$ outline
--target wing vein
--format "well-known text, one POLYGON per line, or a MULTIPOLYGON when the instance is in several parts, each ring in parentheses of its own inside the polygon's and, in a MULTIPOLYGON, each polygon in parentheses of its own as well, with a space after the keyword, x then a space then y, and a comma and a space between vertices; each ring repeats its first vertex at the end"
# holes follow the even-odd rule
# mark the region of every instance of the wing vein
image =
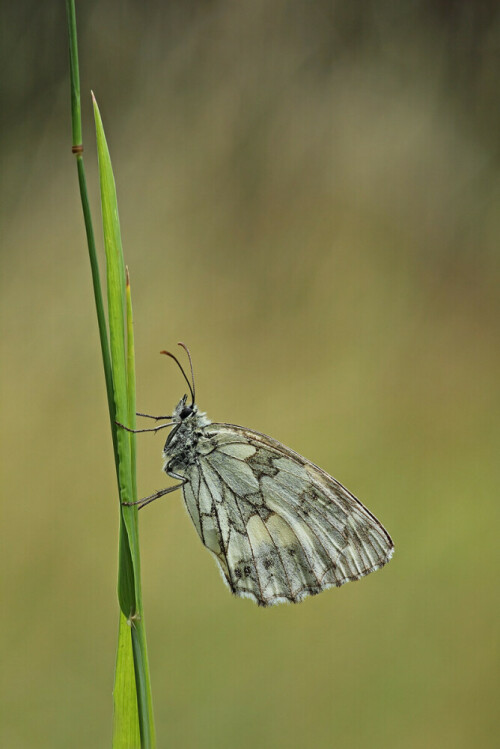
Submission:
MULTIPOLYGON (((235 499, 235 503, 242 522, 243 527, 246 529, 246 525, 239 503, 239 498, 236 493, 225 481, 217 467, 210 463, 210 467, 219 477, 221 481, 231 492, 235 499)), ((248 533, 246 533, 251 553, 260 595, 259 601, 265 605, 265 600, 263 592, 262 585, 257 565, 253 548, 248 533)), ((225 554, 228 567, 228 571, 230 568, 229 561, 227 558, 227 554, 225 554)))
MULTIPOLYGON (((209 483, 203 474, 203 480, 212 498, 212 506, 213 508, 212 517, 214 512, 219 535, 219 543, 220 549, 225 558, 229 577, 229 585, 232 592, 235 592, 235 585, 232 578, 231 569, 228 560, 223 535, 217 510, 217 505, 216 498, 210 487, 209 483)), ((202 464, 200 474, 204 473, 202 464)), ((203 524, 202 526, 202 533, 203 531, 203 524)))

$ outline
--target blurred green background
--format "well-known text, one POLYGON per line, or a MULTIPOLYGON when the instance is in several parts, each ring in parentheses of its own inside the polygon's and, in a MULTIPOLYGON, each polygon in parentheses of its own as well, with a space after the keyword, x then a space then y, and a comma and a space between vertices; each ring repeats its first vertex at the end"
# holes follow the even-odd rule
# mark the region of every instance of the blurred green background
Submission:
MULTIPOLYGON (((88 179, 97 223, 99 203, 90 91, 95 91, 104 120, 117 181, 125 256, 131 272, 135 318, 138 406, 148 413, 168 412, 186 390, 178 370, 157 352, 183 339, 193 353, 199 404, 213 420, 243 424, 274 436, 324 467, 357 494, 389 529, 397 546, 393 562, 381 572, 298 605, 265 610, 230 596, 185 514, 180 494, 165 498, 141 513, 143 581, 159 747, 279 747, 494 747, 498 738, 498 670, 499 308, 499 15, 497 2, 341 2, 274 0, 150 3, 95 1, 77 4, 88 179)), ((7 747, 108 747, 111 739, 112 688, 117 630, 117 496, 98 337, 71 141, 65 3, 32 3, 2 4, 1 176, 2 228, 2 588, 1 745, 7 747)), ((161 473, 162 436, 144 435, 139 444, 139 492, 142 497, 169 482, 161 473)))

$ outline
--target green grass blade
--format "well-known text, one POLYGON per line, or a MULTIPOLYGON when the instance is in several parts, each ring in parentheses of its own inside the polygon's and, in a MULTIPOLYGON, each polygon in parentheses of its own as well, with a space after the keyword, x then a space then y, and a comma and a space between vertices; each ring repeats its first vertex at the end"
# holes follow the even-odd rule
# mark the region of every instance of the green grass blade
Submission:
MULTIPOLYGON (((110 347, 116 420, 126 425, 128 421, 128 387, 126 359, 125 310, 125 277, 115 184, 109 152, 97 104, 94 98, 94 108, 99 165, 103 229, 106 258, 106 267, 108 302, 108 318, 110 334, 110 347)), ((121 516, 127 532, 129 551, 126 544, 120 543, 120 559, 118 592, 121 609, 127 618, 136 614, 136 594, 135 589, 137 578, 131 547, 135 536, 134 509, 121 507, 121 516)), ((128 432, 115 426, 119 460, 118 477, 121 503, 133 501, 133 496, 130 439, 128 432)), ((124 538, 122 533, 119 540, 124 538)))
MULTIPOLYGON (((115 184, 109 152, 98 107, 94 97, 94 108, 99 166, 103 228, 107 271, 108 313, 116 420, 133 428, 135 421, 135 389, 134 344, 130 287, 126 283, 115 184)), ((155 738, 152 703, 140 583, 140 559, 137 508, 122 506, 122 503, 136 500, 135 461, 135 436, 117 426, 116 437, 119 465, 118 473, 120 494, 120 541, 118 595, 122 612, 130 623, 128 637, 131 641, 135 678, 136 700, 142 748, 148 749, 155 746, 155 738)), ((128 683, 129 673, 122 673, 122 669, 130 669, 130 657, 117 658, 115 707, 127 706, 131 710, 130 701, 120 695, 120 688, 128 683)), ((117 731, 131 724, 127 716, 116 716, 114 726, 117 731)), ((127 656, 126 633, 120 625, 120 645, 127 656)), ((118 745, 122 738, 119 733, 113 736, 118 745)))
POLYGON ((75 6, 74 0, 66 0, 69 39, 73 152, 76 156, 80 191, 87 238, 108 400, 108 404, 120 498, 119 558, 118 595, 121 609, 114 691, 113 746, 117 749, 141 747, 155 748, 155 736, 140 583, 140 565, 137 509, 122 506, 121 501, 136 500, 135 437, 116 426, 115 419, 135 426, 135 386, 134 345, 130 288, 128 282, 125 291, 125 275, 115 186, 109 154, 98 109, 94 99, 99 165, 103 229, 106 253, 109 335, 106 323, 98 263, 83 160, 80 87, 75 6))
MULTIPOLYGON (((153 709, 147 650, 146 634, 142 601, 142 593, 140 583, 136 586, 137 608, 139 615, 131 632, 133 649, 138 702, 147 712, 147 721, 142 721, 143 711, 139 711, 141 735, 145 746, 156 746, 153 709)), ((132 303, 129 273, 127 267, 126 272, 126 312, 127 334, 127 366, 128 388, 128 415, 130 428, 135 428, 136 421, 135 376, 135 356, 132 303)), ((132 475, 131 476, 133 496, 137 498, 136 467, 135 455, 136 451, 136 435, 129 433, 130 442, 132 475)), ((140 582, 140 559, 138 543, 138 513, 136 509, 133 516, 135 522, 134 549, 137 553, 136 564, 137 575, 140 582)))
MULTIPOLYGON (((117 477, 119 482, 119 461, 115 420, 115 405, 110 351, 93 226, 90 208, 83 157, 79 69, 75 5, 74 0, 66 1, 69 40, 72 130, 72 150, 76 157, 80 193, 87 240, 104 371, 117 477)), ((114 706, 113 745, 122 749, 140 746, 139 722, 137 704, 135 673, 130 628, 121 612, 115 677, 114 706)), ((120 566, 122 577, 126 577, 128 571, 127 589, 134 589, 133 570, 127 535, 123 522, 120 520, 120 555, 126 561, 121 561, 120 566)))
POLYGON ((114 687, 113 694, 114 707, 113 724, 113 749, 137 749, 141 746, 140 737, 139 720, 137 706, 136 683, 131 634, 131 628, 125 616, 120 611, 119 633, 114 687))

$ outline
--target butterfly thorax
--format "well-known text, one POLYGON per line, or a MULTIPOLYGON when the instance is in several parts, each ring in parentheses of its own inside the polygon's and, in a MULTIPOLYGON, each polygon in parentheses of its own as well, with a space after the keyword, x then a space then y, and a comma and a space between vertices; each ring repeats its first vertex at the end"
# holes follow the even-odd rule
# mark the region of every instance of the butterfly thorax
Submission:
POLYGON ((199 412, 196 405, 187 406, 185 395, 173 411, 172 420, 175 425, 165 443, 163 451, 164 465, 164 470, 168 472, 182 472, 195 463, 199 448, 199 443, 203 438, 204 428, 211 423, 204 412, 199 412))

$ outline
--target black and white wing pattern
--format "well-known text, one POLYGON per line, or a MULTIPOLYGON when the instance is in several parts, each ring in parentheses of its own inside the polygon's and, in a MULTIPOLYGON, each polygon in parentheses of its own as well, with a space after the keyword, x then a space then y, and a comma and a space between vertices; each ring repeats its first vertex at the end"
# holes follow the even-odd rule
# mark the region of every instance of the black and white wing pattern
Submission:
POLYGON ((205 427, 196 447, 196 458, 183 472, 187 480, 183 487, 186 506, 203 543, 215 556, 226 582, 234 594, 252 599, 262 607, 285 602, 298 602, 325 589, 359 579, 385 565, 393 554, 393 542, 381 523, 344 487, 320 468, 273 439, 248 429, 228 424, 211 423, 205 427))

